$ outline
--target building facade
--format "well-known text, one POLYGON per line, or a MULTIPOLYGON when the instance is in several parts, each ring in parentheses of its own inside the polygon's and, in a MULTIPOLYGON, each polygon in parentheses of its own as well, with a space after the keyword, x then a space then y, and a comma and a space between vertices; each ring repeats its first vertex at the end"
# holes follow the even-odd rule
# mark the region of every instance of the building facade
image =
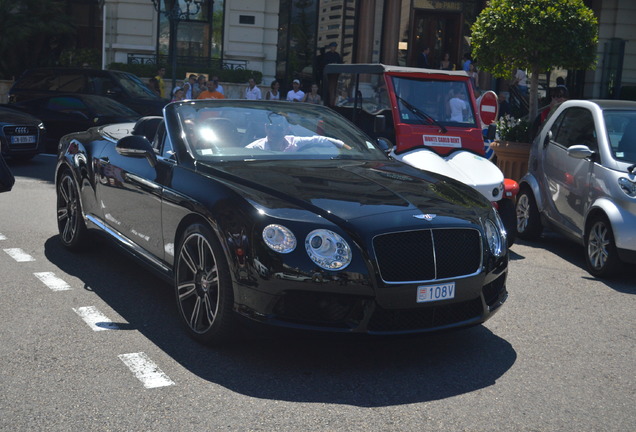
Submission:
MULTIPOLYGON (((319 79, 321 56, 331 42, 335 42, 343 61, 360 63, 381 62, 386 64, 415 65, 417 55, 425 46, 430 48, 429 65, 436 68, 445 53, 449 54, 452 63, 458 66, 464 53, 470 52, 470 26, 486 4, 485 0, 247 0, 101 0, 102 27, 102 66, 106 67, 113 62, 128 62, 131 55, 143 57, 168 59, 171 45, 175 48, 178 61, 188 61, 193 58, 216 59, 227 68, 235 65, 262 72, 264 86, 277 78, 284 86, 297 77, 308 83, 319 79), (174 9, 174 1, 182 12, 189 10, 190 16, 183 16, 171 27, 167 12, 174 9)), ((623 87, 636 86, 636 28, 632 23, 636 21, 636 2, 629 0, 588 0, 587 4, 594 10, 600 24, 597 69, 588 71, 566 71, 568 82, 576 97, 619 97, 623 87)), ((485 77, 480 83, 483 88, 498 88, 495 81, 485 77)))

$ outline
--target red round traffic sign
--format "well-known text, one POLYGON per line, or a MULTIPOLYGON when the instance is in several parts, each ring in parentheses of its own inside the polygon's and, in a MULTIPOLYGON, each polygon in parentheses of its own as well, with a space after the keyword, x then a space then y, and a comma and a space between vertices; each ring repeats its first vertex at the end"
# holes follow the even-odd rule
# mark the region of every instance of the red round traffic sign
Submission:
POLYGON ((481 121, 484 126, 487 126, 491 124, 496 120, 498 113, 498 99, 496 93, 493 91, 487 91, 480 97, 479 104, 478 108, 481 121))

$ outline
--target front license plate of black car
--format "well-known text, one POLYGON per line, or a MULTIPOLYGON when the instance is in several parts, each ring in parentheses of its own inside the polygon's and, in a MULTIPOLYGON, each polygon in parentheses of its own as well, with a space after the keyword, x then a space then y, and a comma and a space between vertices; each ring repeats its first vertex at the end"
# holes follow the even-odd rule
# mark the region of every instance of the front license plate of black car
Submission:
POLYGON ((14 144, 24 144, 35 143, 36 141, 36 136, 34 135, 27 135, 25 136, 11 136, 11 143, 14 144))
POLYGON ((419 286, 417 289, 417 303, 430 302, 451 299, 455 298, 455 282, 446 282, 448 283, 437 285, 419 286))

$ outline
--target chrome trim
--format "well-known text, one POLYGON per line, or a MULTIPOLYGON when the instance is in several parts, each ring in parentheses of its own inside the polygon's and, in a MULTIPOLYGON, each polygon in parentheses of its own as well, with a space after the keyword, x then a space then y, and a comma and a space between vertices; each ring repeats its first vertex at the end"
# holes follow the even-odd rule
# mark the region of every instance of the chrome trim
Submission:
POLYGON ((103 221, 93 215, 89 214, 85 215, 85 219, 93 224, 98 229, 111 236, 125 247, 129 249, 134 253, 139 255, 166 272, 170 272, 171 268, 151 254, 129 239, 119 232, 106 225, 103 221))
POLYGON ((479 229, 472 227, 438 227, 434 228, 426 228, 387 232, 375 235, 371 241, 371 246, 375 262, 377 263, 378 273, 383 283, 389 285, 396 285, 415 284, 435 282, 455 280, 460 280, 476 276, 483 272, 484 244, 482 234, 479 229), (423 231, 427 230, 431 232, 433 247, 433 254, 435 265, 435 271, 436 275, 435 279, 406 281, 388 281, 384 280, 379 264, 378 258, 376 254, 374 243, 376 237, 400 233, 409 232, 423 231), (480 263, 477 271, 471 274, 448 278, 441 279, 437 279, 437 260, 434 239, 432 231, 435 230, 447 230, 450 229, 461 229, 474 230, 478 232, 481 245, 480 250, 480 263))

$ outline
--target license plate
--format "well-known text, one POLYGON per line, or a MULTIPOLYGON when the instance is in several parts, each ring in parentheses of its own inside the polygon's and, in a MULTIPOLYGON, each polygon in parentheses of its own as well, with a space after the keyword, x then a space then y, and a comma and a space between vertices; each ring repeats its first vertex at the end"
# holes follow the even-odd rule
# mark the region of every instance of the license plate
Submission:
POLYGON ((11 136, 11 143, 14 144, 22 144, 35 143, 36 141, 36 136, 34 135, 29 135, 27 136, 11 136))
POLYGON ((417 303, 430 302, 443 300, 450 299, 454 298, 455 294, 455 282, 449 282, 444 284, 439 285, 419 286, 417 290, 417 303))

